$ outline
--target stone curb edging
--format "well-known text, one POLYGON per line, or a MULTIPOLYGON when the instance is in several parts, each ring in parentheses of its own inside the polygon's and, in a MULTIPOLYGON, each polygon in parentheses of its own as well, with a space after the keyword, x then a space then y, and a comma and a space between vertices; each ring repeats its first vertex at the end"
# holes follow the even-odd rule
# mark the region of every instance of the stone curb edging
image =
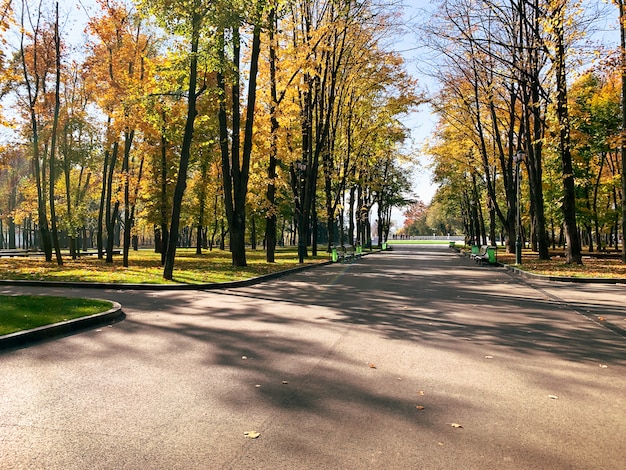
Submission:
MULTIPOLYGON (((117 319, 123 315, 121 305, 117 302, 106 300, 105 301, 112 303, 112 307, 107 311, 88 316, 43 326, 28 330, 21 331, 0 336, 0 350, 8 349, 25 346, 31 343, 74 332, 89 327, 100 325, 117 319)), ((92 300, 105 300, 103 299, 90 299, 92 300)))

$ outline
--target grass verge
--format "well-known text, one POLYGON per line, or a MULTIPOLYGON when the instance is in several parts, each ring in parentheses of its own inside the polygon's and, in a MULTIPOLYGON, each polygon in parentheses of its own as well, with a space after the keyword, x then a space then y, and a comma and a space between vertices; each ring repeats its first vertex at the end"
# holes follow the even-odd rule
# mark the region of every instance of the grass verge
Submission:
POLYGON ((27 330, 42 326, 96 314, 109 310, 112 306, 111 302, 101 300, 42 296, 10 296, 0 295, 0 336, 20 331, 27 330))

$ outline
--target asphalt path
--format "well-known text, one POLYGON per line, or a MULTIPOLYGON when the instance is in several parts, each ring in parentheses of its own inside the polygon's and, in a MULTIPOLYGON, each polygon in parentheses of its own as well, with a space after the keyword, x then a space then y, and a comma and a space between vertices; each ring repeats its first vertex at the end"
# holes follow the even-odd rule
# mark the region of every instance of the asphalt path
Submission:
POLYGON ((395 246, 393 251, 370 255, 350 264, 326 265, 246 288, 211 291, 130 291, 124 290, 0 287, 0 293, 34 293, 105 298, 122 303, 125 319, 22 348, 0 352, 0 469, 616 469, 626 469, 626 287, 607 284, 567 284, 520 278, 503 268, 482 267, 442 246, 395 246))

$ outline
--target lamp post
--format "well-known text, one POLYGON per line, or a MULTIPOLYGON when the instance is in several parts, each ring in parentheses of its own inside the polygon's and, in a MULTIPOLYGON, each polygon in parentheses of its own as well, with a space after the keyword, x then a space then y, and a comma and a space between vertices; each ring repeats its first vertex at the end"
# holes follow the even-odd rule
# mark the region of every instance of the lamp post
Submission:
POLYGON ((294 165, 299 185, 299 195, 300 201, 299 214, 298 253, 299 263, 303 265, 306 249, 305 240, 306 236, 305 223, 305 209, 304 205, 305 201, 305 184, 306 180, 305 178, 307 166, 305 162, 301 161, 296 161, 294 165))
POLYGON ((522 245, 521 222, 520 197, 520 165, 526 156, 525 152, 521 149, 516 152, 514 156, 514 161, 516 164, 516 197, 517 201, 516 222, 516 247, 515 245, 516 253, 516 264, 522 264, 522 245))

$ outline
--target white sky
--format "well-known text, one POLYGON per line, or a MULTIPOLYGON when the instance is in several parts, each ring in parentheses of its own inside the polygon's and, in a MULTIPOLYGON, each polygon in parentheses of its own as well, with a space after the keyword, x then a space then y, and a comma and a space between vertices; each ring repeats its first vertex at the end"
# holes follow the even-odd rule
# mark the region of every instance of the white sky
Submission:
MULTIPOLYGON (((422 105, 402 121, 411 132, 411 144, 412 150, 418 162, 414 172, 413 185, 413 192, 415 197, 429 204, 438 187, 432 183, 432 174, 428 168, 430 161, 429 157, 420 150, 432 133, 435 125, 435 119, 428 105, 422 105)), ((415 78, 417 78, 422 91, 428 93, 436 92, 437 85, 432 79, 419 71, 422 60, 421 56, 427 52, 419 45, 417 35, 407 28, 407 34, 402 35, 398 43, 393 46, 395 50, 399 51, 405 59, 407 71, 415 78)), ((431 7, 430 0, 405 0, 404 5, 404 23, 415 23, 419 21, 428 21, 428 16, 423 13, 431 7)), ((392 232, 402 227, 404 222, 403 209, 393 209, 392 214, 392 232)))

